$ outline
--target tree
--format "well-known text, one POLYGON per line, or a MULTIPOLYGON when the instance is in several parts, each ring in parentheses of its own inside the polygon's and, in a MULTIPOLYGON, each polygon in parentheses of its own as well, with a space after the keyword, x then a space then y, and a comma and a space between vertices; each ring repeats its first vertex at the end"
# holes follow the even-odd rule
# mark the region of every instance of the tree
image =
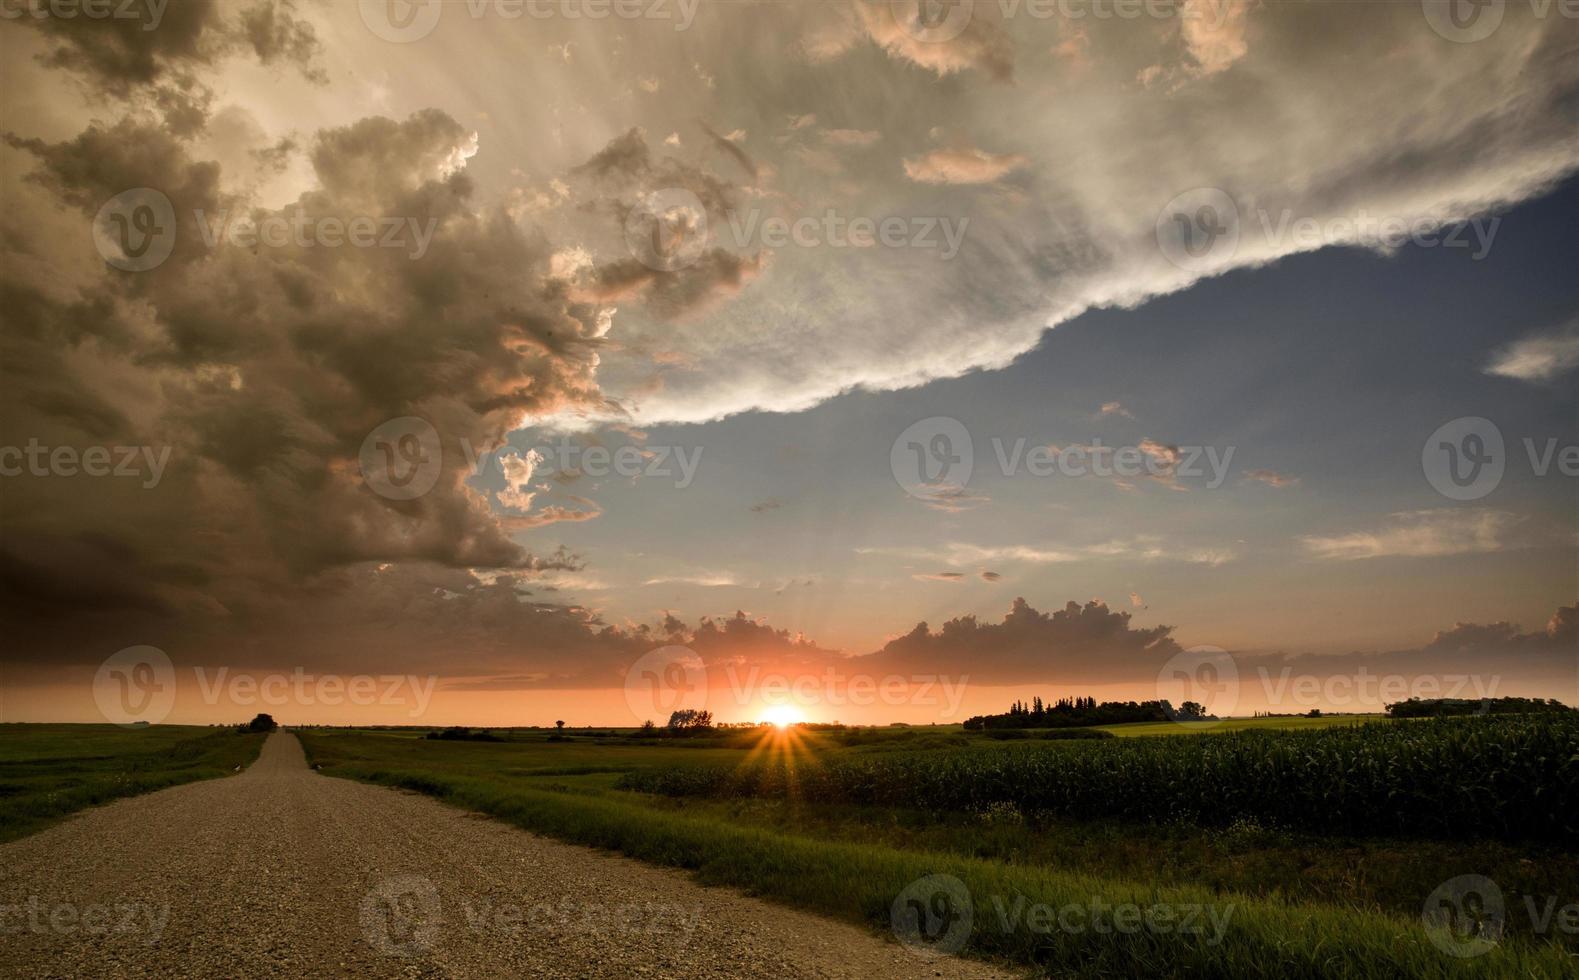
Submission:
POLYGON ((242 731, 253 732, 272 732, 279 726, 269 713, 259 713, 253 720, 242 727, 242 731))
POLYGON ((1178 711, 1178 717, 1182 719, 1202 719, 1206 717, 1206 711, 1203 705, 1197 702, 1189 701, 1185 701, 1180 707, 1178 711))
POLYGON ((556 729, 563 730, 566 724, 565 720, 556 720, 555 725, 556 729))
POLYGON ((668 724, 668 728, 679 731, 693 731, 710 728, 712 723, 712 715, 710 711, 695 709, 681 709, 673 712, 670 717, 668 724))

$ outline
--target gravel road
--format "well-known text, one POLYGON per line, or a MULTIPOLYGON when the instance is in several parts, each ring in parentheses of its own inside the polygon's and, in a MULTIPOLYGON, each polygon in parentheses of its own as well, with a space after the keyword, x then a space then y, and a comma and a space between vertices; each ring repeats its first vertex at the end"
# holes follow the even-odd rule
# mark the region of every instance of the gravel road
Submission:
POLYGON ((953 959, 926 959, 868 932, 718 888, 703 888, 684 874, 536 836, 418 795, 323 776, 308 769, 296 736, 278 732, 268 739, 256 764, 239 774, 115 802, 0 849, 0 976, 249 976, 828 977, 1003 977, 986 966, 953 959))

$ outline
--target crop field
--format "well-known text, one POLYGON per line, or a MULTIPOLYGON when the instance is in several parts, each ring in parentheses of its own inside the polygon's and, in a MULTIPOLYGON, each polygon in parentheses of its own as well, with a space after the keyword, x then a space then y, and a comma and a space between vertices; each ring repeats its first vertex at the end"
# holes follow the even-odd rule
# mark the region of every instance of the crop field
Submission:
POLYGON ((1226 826, 1240 820, 1309 831, 1436 837, 1569 840, 1579 838, 1579 717, 1525 716, 1488 725, 1477 719, 1451 719, 1414 724, 1383 723, 1311 731, 1231 731, 1218 736, 1187 739, 1135 738, 1020 748, 988 756, 966 750, 879 760, 836 758, 800 765, 785 755, 741 766, 685 766, 635 772, 622 779, 620 788, 678 796, 744 797, 973 812, 1001 806, 1025 815, 1185 822, 1205 826, 1226 826))
POLYGON ((264 736, 198 726, 154 726, 136 729, 110 725, 28 725, 0 724, 0 842, 24 836, 78 810, 108 801, 198 780, 226 776, 256 759, 264 736))
POLYGON ((944 874, 974 898, 976 923, 962 951, 1057 975, 1105 976, 1276 973, 1281 976, 1563 976, 1579 948, 1573 936, 1536 928, 1515 897, 1570 894, 1579 875, 1573 824, 1579 773, 1579 727, 1568 719, 1513 717, 1291 727, 1274 718, 1187 738, 994 738, 955 729, 753 730, 689 739, 637 739, 630 733, 499 732, 495 742, 433 740, 411 730, 308 730, 300 732, 311 761, 326 774, 415 790, 547 835, 693 871, 705 882, 731 885, 785 903, 887 930, 895 897, 916 881, 944 874), (1510 900, 1504 935, 1495 950, 1471 960, 1445 954, 1421 919, 1429 897, 1446 879, 1473 874, 1496 880, 1510 900), (1012 910, 1073 904, 1198 910, 1213 926, 1196 935, 1044 933, 1012 910))

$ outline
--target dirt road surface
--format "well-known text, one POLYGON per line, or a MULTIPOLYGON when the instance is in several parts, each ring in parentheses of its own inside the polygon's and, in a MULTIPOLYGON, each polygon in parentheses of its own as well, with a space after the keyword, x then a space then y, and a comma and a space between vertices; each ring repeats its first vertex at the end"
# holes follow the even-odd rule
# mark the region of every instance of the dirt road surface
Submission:
POLYGON ((701 887, 683 873, 542 838, 413 794, 323 776, 308 769, 296 736, 278 732, 268 739, 257 762, 240 774, 114 802, 0 849, 0 976, 47 977, 459 976, 470 977, 1003 977, 984 965, 948 958, 928 959, 864 930, 781 907, 726 889, 701 887))

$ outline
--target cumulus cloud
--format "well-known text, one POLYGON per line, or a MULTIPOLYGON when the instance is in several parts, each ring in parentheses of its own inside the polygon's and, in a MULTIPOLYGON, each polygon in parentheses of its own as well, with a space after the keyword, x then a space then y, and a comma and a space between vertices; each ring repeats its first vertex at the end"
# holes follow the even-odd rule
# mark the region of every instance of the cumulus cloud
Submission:
MULTIPOLYGON (((465 163, 476 149, 476 136, 439 111, 427 110, 403 120, 373 118, 318 134, 309 152, 318 186, 284 209, 268 211, 223 190, 219 166, 196 158, 165 125, 137 117, 92 126, 61 143, 12 136, 9 197, 31 202, 6 218, 1 286, 9 314, 3 401, 8 442, 163 446, 170 462, 155 486, 26 478, 7 481, 4 598, 8 614, 30 622, 81 605, 244 624, 266 616, 292 597, 366 581, 344 571, 369 563, 399 561, 532 571, 577 567, 570 555, 535 556, 511 535, 524 527, 596 514, 562 509, 506 525, 468 481, 472 454, 491 450, 524 418, 603 404, 594 379, 599 339, 596 308, 573 301, 548 274, 549 249, 501 213, 474 205, 465 163), (153 187, 169 199, 175 245, 168 260, 137 274, 56 257, 87 245, 90 220, 104 201, 133 187, 153 187), (369 440, 377 427, 399 419, 418 419, 433 430, 433 489, 413 497, 383 494, 363 476, 369 440), (313 227, 365 218, 383 228, 426 229, 432 236, 420 261, 408 249, 327 247, 292 238, 250 247, 221 232, 238 215, 313 227), (65 274, 38 275, 39 262, 56 262, 65 274)), ((531 506, 528 464, 499 499, 516 510, 531 506)))
POLYGON ((1002 622, 983 622, 972 614, 947 620, 935 632, 924 622, 857 663, 868 669, 952 675, 968 673, 975 684, 999 684, 1057 680, 1068 681, 1087 680, 1104 669, 1114 675, 1126 673, 1125 667, 1151 670, 1180 648, 1171 637, 1172 627, 1132 628, 1130 613, 1112 610, 1096 599, 1083 604, 1072 601, 1052 613, 1039 612, 1023 598, 1016 598, 1002 622))

